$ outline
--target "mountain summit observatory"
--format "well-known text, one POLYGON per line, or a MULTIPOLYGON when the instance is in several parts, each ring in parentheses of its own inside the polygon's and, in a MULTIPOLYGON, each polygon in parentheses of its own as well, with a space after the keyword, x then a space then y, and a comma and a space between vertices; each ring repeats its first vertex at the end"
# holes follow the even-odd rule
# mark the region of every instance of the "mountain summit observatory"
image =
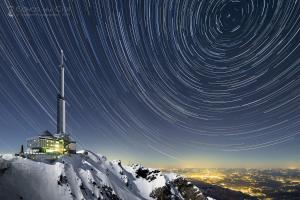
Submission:
POLYGON ((35 137, 27 139, 27 145, 28 149, 26 154, 33 155, 41 155, 39 154, 45 155, 56 156, 64 154, 72 154, 76 153, 76 142, 71 139, 70 135, 66 133, 66 116, 65 99, 64 76, 65 69, 64 62, 64 54, 62 49, 61 51, 61 64, 59 65, 60 71, 60 76, 59 91, 57 97, 57 133, 53 134, 48 131, 45 131, 39 135, 35 137))

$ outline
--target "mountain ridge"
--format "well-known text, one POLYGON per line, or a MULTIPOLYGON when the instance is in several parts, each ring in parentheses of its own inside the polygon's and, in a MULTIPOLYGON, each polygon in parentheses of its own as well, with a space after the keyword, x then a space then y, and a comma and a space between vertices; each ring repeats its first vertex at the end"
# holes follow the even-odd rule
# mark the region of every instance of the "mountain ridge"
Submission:
POLYGON ((164 174, 158 170, 144 167, 139 164, 134 164, 130 166, 123 166, 120 160, 109 161, 105 156, 99 155, 87 150, 77 152, 77 154, 63 155, 56 160, 51 162, 47 161, 35 161, 25 158, 9 155, 3 155, 0 159, 0 199, 11 200, 19 199, 38 200, 95 200, 101 199, 108 200, 117 200, 158 199, 165 200, 170 199, 179 200, 184 199, 203 200, 207 199, 202 193, 200 189, 177 174, 172 173, 164 174))

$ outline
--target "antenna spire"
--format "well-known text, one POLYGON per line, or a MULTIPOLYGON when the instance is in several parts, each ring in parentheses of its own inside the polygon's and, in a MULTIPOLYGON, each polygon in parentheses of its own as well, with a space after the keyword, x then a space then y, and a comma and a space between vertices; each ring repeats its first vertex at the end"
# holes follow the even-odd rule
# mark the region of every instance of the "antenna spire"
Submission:
POLYGON ((64 54, 62 49, 61 51, 61 55, 60 74, 60 91, 58 95, 57 104, 57 134, 59 134, 64 135, 65 133, 66 122, 65 121, 66 115, 65 106, 64 81, 64 54))
POLYGON ((64 53, 62 49, 61 50, 61 66, 64 66, 64 53))

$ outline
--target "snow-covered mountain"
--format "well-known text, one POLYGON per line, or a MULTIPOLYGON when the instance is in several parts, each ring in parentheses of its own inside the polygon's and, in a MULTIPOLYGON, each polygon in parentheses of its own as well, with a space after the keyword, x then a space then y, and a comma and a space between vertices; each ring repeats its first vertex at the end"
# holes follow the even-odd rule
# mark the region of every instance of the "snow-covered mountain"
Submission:
POLYGON ((157 170, 145 168, 140 165, 122 166, 121 161, 109 161, 103 156, 98 155, 90 151, 81 151, 76 154, 63 156, 52 163, 34 161, 29 159, 7 155, 0 156, 0 200, 13 200, 17 199, 32 200, 94 200, 98 199, 113 200, 120 200, 155 199, 164 200, 171 199, 178 200, 182 199, 201 200, 206 199, 198 188, 183 178, 175 174, 164 174, 157 170))

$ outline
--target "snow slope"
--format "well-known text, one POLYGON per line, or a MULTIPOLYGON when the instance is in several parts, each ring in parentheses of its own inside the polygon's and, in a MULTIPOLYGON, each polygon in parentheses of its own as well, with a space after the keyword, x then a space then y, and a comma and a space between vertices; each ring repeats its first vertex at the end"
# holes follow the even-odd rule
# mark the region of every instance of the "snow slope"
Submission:
POLYGON ((126 200, 149 199, 183 199, 202 200, 206 199, 198 188, 175 174, 163 174, 157 170, 145 168, 140 165, 122 166, 121 161, 108 161, 105 157, 89 151, 81 151, 76 154, 63 156, 54 162, 51 163, 34 161, 29 159, 11 156, 4 156, 0 157, 0 199, 7 200, 23 199, 28 200, 92 200, 97 199, 116 200, 121 199, 126 200))

